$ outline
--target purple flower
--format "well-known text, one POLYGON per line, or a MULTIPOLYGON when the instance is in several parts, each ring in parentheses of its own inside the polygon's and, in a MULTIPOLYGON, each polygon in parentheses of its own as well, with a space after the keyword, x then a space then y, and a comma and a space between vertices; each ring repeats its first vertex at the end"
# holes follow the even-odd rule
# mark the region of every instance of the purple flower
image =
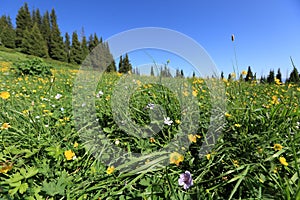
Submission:
POLYGON ((189 187, 193 185, 193 181, 191 173, 189 171, 185 171, 185 173, 181 174, 179 179, 178 180, 179 185, 180 185, 181 187, 182 185, 185 190, 189 188, 189 187))

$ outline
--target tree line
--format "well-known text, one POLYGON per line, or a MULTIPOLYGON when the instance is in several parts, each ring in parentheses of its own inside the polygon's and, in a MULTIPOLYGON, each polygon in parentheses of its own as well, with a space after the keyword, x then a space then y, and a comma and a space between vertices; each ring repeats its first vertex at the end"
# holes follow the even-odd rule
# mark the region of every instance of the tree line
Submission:
MULTIPOLYGON (((92 34, 87 38, 82 30, 81 39, 75 30, 72 34, 66 33, 63 38, 57 21, 57 17, 54 7, 50 12, 46 11, 42 15, 39 9, 34 9, 30 11, 27 3, 25 3, 18 11, 16 18, 16 27, 14 28, 10 16, 3 15, 0 19, 0 45, 10 48, 16 49, 25 54, 37 56, 43 58, 50 58, 56 60, 73 64, 81 64, 88 54, 90 54, 96 46, 100 45, 99 50, 101 53, 99 59, 103 59, 111 62, 107 67, 106 71, 110 72, 113 71, 117 71, 116 65, 110 52, 108 44, 102 41, 102 37, 99 38, 96 33, 92 34)), ((124 58, 120 57, 119 72, 126 73, 132 69, 127 53, 124 58)))
MULTIPOLYGON (((258 81, 261 83, 268 83, 270 84, 275 83, 279 84, 284 82, 287 83, 300 83, 300 75, 292 59, 290 57, 293 68, 293 69, 289 76, 285 81, 282 79, 282 75, 279 67, 275 76, 275 74, 274 70, 270 70, 268 75, 267 76, 261 76, 259 80, 257 80, 256 73, 253 74, 253 73, 250 66, 248 66, 248 69, 246 73, 245 74, 241 73, 239 79, 241 81, 250 82, 254 81, 258 81), (245 75, 245 79, 244 77, 245 75)), ((234 79, 233 74, 229 74, 227 80, 231 80, 234 79)), ((224 74, 225 73, 221 72, 221 79, 224 79, 224 74)))

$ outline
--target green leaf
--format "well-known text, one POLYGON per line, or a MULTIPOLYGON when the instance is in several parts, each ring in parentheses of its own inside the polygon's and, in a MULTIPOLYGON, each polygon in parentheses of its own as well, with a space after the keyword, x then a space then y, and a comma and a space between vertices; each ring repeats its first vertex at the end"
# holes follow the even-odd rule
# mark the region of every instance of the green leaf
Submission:
POLYGON ((27 173, 25 174, 25 178, 27 178, 27 179, 37 174, 39 171, 38 169, 34 167, 31 167, 27 169, 27 173))
POLYGON ((19 187, 19 191, 22 195, 25 191, 26 193, 26 191, 28 188, 28 184, 26 183, 25 183, 21 184, 21 186, 19 187))

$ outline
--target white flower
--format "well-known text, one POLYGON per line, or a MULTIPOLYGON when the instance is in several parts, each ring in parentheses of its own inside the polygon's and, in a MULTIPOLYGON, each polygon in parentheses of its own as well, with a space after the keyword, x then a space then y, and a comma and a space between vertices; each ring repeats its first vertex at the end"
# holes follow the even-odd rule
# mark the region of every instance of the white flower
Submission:
POLYGON ((155 105, 156 104, 150 103, 145 107, 148 109, 153 110, 153 109, 155 105))
POLYGON ((101 97, 104 93, 101 91, 99 91, 96 95, 97 98, 100 98, 100 95, 101 97))
POLYGON ((57 95, 56 93, 55 99, 57 99, 57 100, 61 98, 62 96, 62 95, 58 93, 57 95))
POLYGON ((115 144, 118 145, 120 144, 120 141, 117 139, 116 138, 115 144))
POLYGON ((61 112, 64 112, 64 108, 62 107, 60 108, 61 112))
POLYGON ((82 105, 80 106, 85 107, 86 105, 86 103, 82 103, 82 105))
POLYGON ((164 124, 168 125, 169 127, 173 122, 172 119, 171 121, 169 117, 165 118, 164 116, 164 124))

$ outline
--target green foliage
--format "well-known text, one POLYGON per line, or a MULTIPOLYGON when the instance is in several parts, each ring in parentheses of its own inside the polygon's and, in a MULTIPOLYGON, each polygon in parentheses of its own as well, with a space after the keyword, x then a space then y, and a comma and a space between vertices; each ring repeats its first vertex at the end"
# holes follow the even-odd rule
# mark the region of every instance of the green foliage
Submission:
POLYGON ((27 28, 24 32, 21 48, 22 47, 21 53, 22 52, 31 55, 33 55, 41 57, 46 57, 48 56, 48 52, 46 43, 39 29, 37 24, 35 23, 33 27, 30 32, 27 28))
POLYGON ((23 40, 24 33, 26 29, 30 30, 32 26, 32 20, 31 15, 29 10, 28 5, 26 2, 19 10, 16 19, 16 45, 17 47, 21 47, 23 40))
POLYGON ((15 42, 16 34, 12 24, 11 20, 9 16, 2 16, 0 19, 0 46, 1 44, 4 45, 6 47, 11 48, 15 48, 15 42))
POLYGON ((291 59, 293 58, 290 58, 292 63, 293 69, 288 80, 288 82, 296 83, 300 83, 300 80, 298 71, 295 65, 294 64, 293 60, 291 59))
POLYGON ((42 59, 38 58, 28 60, 19 62, 15 64, 14 68, 17 74, 24 75, 34 75, 43 76, 50 75, 52 74, 50 68, 51 70, 51 66, 50 66, 43 61, 42 59))
POLYGON ((56 14, 54 9, 53 8, 50 15, 51 25, 51 30, 49 48, 49 56, 53 59, 61 61, 67 61, 67 55, 64 49, 64 46, 63 39, 61 36, 61 34, 57 23, 57 19, 56 14))
POLYGON ((119 73, 127 73, 132 71, 132 66, 129 60, 128 54, 125 54, 125 58, 122 58, 122 56, 120 57, 119 66, 119 73))
POLYGON ((252 81, 254 77, 253 78, 253 74, 250 66, 248 66, 248 69, 247 74, 245 78, 246 83, 247 82, 250 81, 251 82, 252 81))
POLYGON ((72 37, 72 44, 70 52, 70 63, 75 64, 81 64, 83 55, 82 57, 81 45, 78 39, 78 36, 76 32, 73 32, 72 37))

